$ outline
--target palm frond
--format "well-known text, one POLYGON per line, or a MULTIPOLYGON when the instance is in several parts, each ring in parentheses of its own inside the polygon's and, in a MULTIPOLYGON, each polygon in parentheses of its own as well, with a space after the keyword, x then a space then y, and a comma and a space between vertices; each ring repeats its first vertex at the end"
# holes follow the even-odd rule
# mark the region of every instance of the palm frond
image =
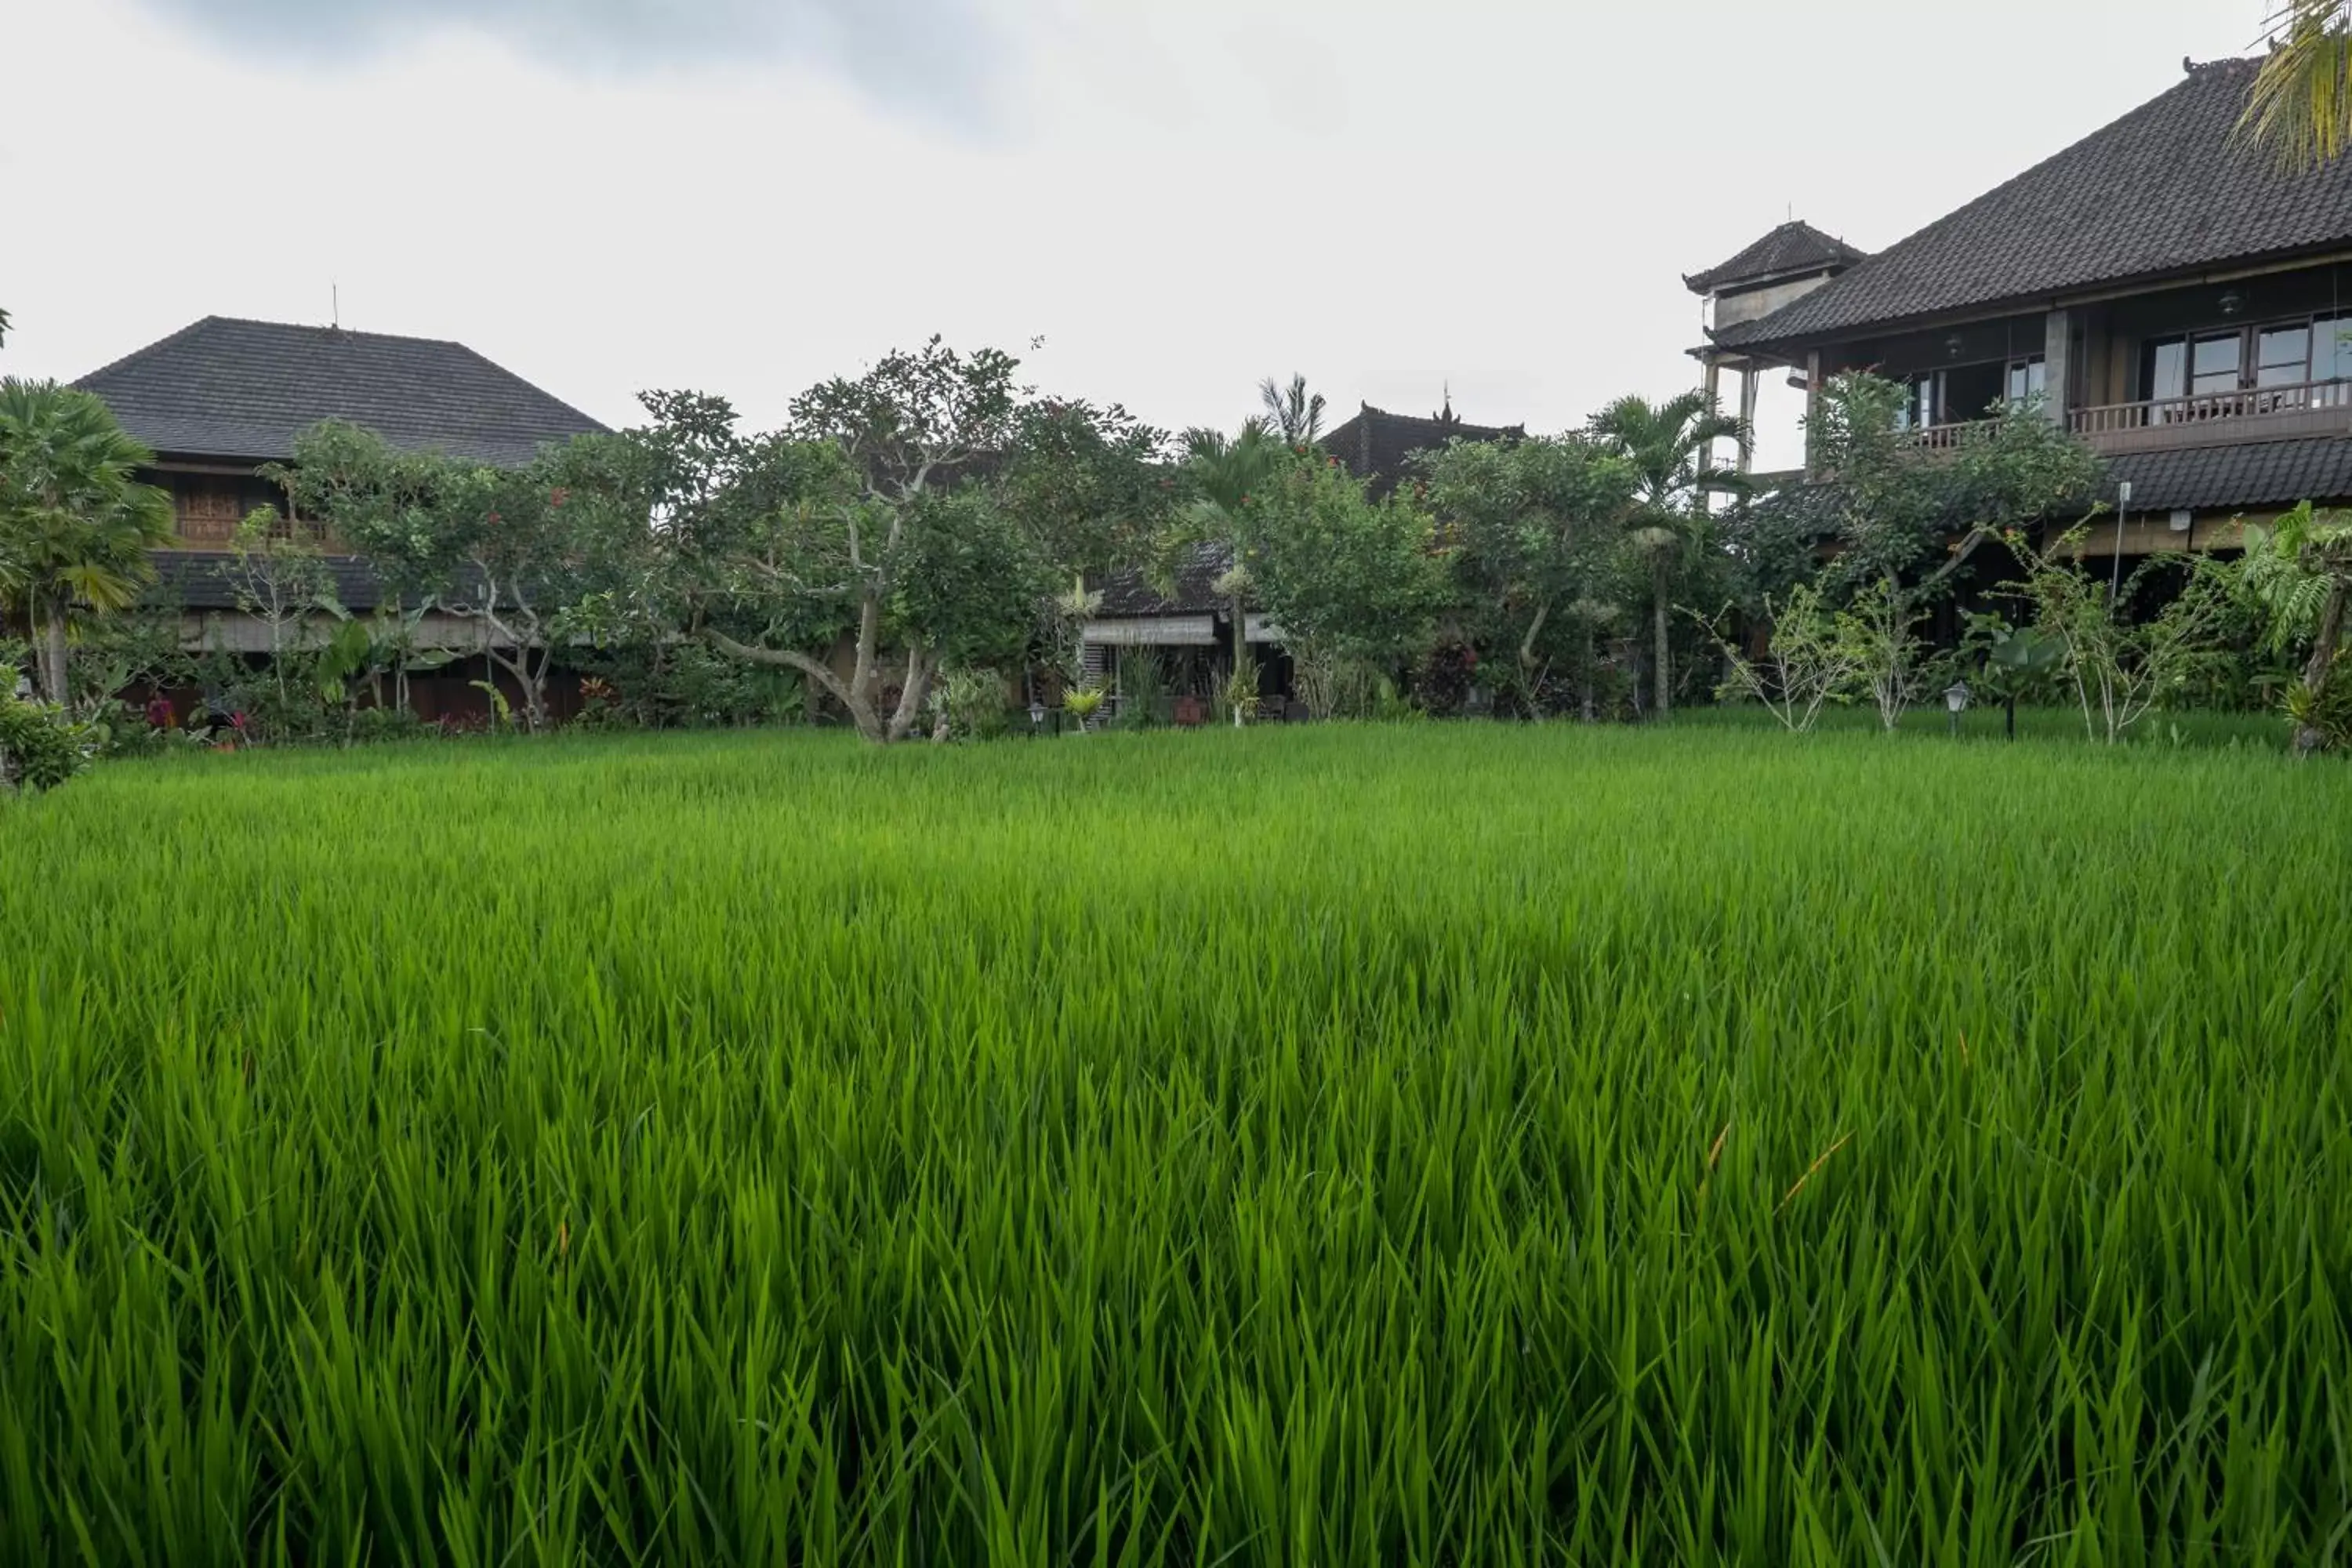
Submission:
POLYGON ((2287 172, 2304 172, 2336 161, 2352 142, 2352 6, 2344 0, 2290 0, 2274 19, 2272 51, 2264 60, 2235 132, 2238 141, 2267 150, 2287 172))

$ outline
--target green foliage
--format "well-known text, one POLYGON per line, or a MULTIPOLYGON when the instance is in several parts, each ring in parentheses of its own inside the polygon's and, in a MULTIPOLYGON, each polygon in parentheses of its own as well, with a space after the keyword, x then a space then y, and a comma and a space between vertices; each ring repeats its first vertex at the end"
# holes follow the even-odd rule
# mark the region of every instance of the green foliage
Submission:
POLYGON ((1066 690, 1063 695, 1062 705, 1066 713, 1080 726, 1081 731, 1103 709, 1108 694, 1100 689, 1089 686, 1078 686, 1066 690))
POLYGON ((2267 151, 2284 172, 2300 174, 2335 163, 2352 143, 2352 19, 2343 0, 2278 0, 2269 12, 2271 44, 2232 138, 2267 151))
POLYGON ((1799 734, 1813 731, 1828 704, 1847 702, 1866 680, 1870 649, 1865 637, 1855 636, 1850 618, 1829 605, 1812 584, 1799 584, 1780 602, 1767 596, 1762 606, 1771 629, 1765 658, 1754 660, 1734 642, 1716 637, 1727 673, 1717 695, 1733 700, 1752 700, 1766 709, 1782 728, 1799 734))
POLYGON ((948 723, 950 738, 967 740, 991 740, 1002 738, 1009 730, 1005 679, 1001 673, 985 668, 951 670, 941 682, 939 700, 948 723))
POLYGON ((1117 721, 1122 729, 1143 730, 1157 728, 1168 721, 1172 689, 1168 668, 1158 652, 1148 647, 1120 649, 1118 669, 1119 701, 1117 721))
POLYGON ((1640 479, 1631 461, 1592 440, 1574 436, 1504 444, 1456 442, 1425 459, 1427 503, 1439 521, 1455 611, 1471 639, 1510 658, 1531 692, 1539 693, 1555 663, 1569 666, 1587 717, 1592 717, 1601 663, 1598 642, 1610 629, 1628 624, 1643 580, 1632 567, 1622 545, 1640 479))
POLYGON ((30 383, 13 378, 0 380, 0 609, 16 609, 36 630, 43 689, 51 703, 65 704, 70 692, 68 621, 81 610, 107 612, 129 607, 152 575, 146 551, 171 539, 174 521, 168 494, 134 478, 153 455, 122 430, 106 404, 94 395, 49 382, 30 383))
POLYGON ((870 755, 824 735, 666 736, 362 753, 271 752, 97 771, 0 831, 0 1561, 411 1563, 1856 1564, 2328 1563, 2348 1533, 2338 1433, 2352 1431, 2352 1089, 2341 858, 2323 852, 2352 774, 2242 750, 1957 745, 1921 740, 1516 727, 1320 728, 870 755))
POLYGON ((1719 413, 1702 393, 1693 391, 1654 405, 1636 395, 1621 398, 1596 415, 1591 424, 1591 437, 1632 466, 1637 503, 1628 513, 1625 542, 1647 586, 1651 610, 1654 708, 1662 716, 1673 707, 1672 610, 1693 569, 1714 554, 1714 527, 1706 499, 1716 492, 1744 494, 1745 477, 1713 462, 1713 453, 1721 441, 1746 441, 1748 433, 1738 421, 1719 413))
POLYGON ((1241 563, 1249 574, 1250 595, 1279 628, 1293 657, 1390 668, 1409 662, 1425 647, 1447 594, 1431 516, 1403 491, 1373 502, 1362 483, 1332 460, 1306 458, 1281 465, 1266 478, 1237 519, 1241 563))
POLYGON ((396 449, 369 431, 331 423, 299 437, 292 466, 266 470, 286 488, 298 515, 317 519, 369 559, 395 597, 424 602, 479 627, 481 651, 515 683, 523 700, 522 720, 535 731, 549 723, 545 686, 559 645, 572 635, 583 605, 600 591, 611 595, 646 545, 647 521, 631 483, 637 470, 613 437, 584 437, 520 468, 501 468, 396 449))
POLYGON ((25 701, 0 691, 0 791, 40 792, 58 787, 85 770, 100 742, 92 726, 71 718, 60 707, 25 701))
POLYGON ((2231 569, 2209 559, 2168 563, 2155 557, 2138 568, 2113 597, 2108 584, 2082 571, 2077 558, 2084 533, 2075 529, 2041 551, 2013 534, 2004 536, 2025 576, 2009 591, 2032 608, 2034 633, 2063 647, 2063 671, 2073 690, 2089 737, 2114 744, 2163 700, 2187 688, 2219 652, 2237 581, 2231 569), (2155 569, 2176 563, 2188 573, 2185 588, 2153 616, 2136 621, 2128 613, 2131 601, 2155 569))
POLYGON ((2010 531, 2037 528, 2046 520, 2094 511, 2105 468, 2096 455, 2046 416, 2038 402, 1997 405, 1948 452, 1925 452, 1897 426, 1904 389, 1874 374, 1851 373, 1832 377, 1823 389, 1808 435, 1814 464, 1828 476, 1825 510, 1802 540, 1782 542, 1811 560, 1825 544, 1834 551, 1820 575, 1824 591, 1840 602, 1874 584, 1891 583, 1916 605, 1933 605, 1981 545, 2010 531))

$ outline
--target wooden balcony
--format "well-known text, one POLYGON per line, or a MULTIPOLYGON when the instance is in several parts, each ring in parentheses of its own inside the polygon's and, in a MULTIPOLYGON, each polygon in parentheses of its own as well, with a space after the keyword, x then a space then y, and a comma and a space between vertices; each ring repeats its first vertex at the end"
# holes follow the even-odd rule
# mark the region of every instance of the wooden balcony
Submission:
MULTIPOLYGON (((2068 430, 2104 456, 2315 437, 2352 437, 2352 381, 2336 380, 2086 407, 2069 412, 2068 430)), ((1943 455, 1957 451, 1993 428, 1991 421, 1979 420, 1905 431, 1904 438, 1926 452, 1943 455)))
POLYGON ((2104 455, 2323 436, 2352 436, 2352 382, 2333 381, 2276 386, 2083 408, 2070 412, 2069 430, 2104 455))

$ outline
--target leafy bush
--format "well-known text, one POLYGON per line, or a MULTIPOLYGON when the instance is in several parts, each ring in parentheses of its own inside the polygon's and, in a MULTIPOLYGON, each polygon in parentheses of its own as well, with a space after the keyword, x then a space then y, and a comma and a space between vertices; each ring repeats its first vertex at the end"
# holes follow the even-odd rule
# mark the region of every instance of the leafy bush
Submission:
POLYGON ((987 740, 1001 738, 1008 731, 1004 678, 993 669, 959 669, 947 675, 936 697, 952 738, 987 740))
POLYGON ((35 792, 56 788, 82 772, 89 764, 99 744, 91 726, 74 721, 55 707, 24 701, 0 692, 0 786, 35 792))

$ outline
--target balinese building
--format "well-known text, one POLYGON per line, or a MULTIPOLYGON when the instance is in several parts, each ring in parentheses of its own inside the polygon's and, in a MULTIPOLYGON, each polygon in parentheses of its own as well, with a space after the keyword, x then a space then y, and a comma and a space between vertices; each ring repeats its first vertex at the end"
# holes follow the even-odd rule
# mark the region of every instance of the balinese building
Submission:
POLYGON ((1449 394, 1439 412, 1429 417, 1397 415, 1361 403, 1358 414, 1324 437, 1320 444, 1359 479, 1366 480, 1368 492, 1377 499, 1389 494, 1415 473, 1414 460, 1423 454, 1438 452, 1455 440, 1475 443, 1523 440, 1526 437, 1525 426, 1486 426, 1465 423, 1453 410, 1449 394))
MULTIPOLYGON (((227 571, 229 542, 239 523, 258 508, 288 512, 284 492, 259 475, 264 465, 291 461, 298 435, 322 421, 336 420, 368 428, 396 447, 504 467, 526 464, 543 447, 605 426, 457 342, 210 317, 81 378, 74 384, 104 399, 126 430, 157 455, 143 479, 170 491, 178 523, 173 546, 155 553, 162 597, 182 613, 187 645, 252 653, 268 647, 261 629, 243 612, 227 571)), ((437 678, 411 684, 424 715, 477 708, 484 700, 472 682, 489 678, 486 662, 477 658, 449 667, 437 678)), ((375 611, 383 593, 365 562, 321 536, 338 599, 354 615, 375 611)), ((418 629, 421 645, 453 649, 478 647, 478 623, 436 616, 418 629)), ((289 516, 286 527, 310 526, 289 516)))
POLYGON ((2302 502, 2352 503, 2352 159, 2295 174, 2234 135, 2260 61, 2235 59, 2189 68, 2183 79, 2137 110, 1892 247, 1870 256, 1805 224, 1785 225, 1727 262, 1686 279, 1712 313, 1701 358, 1711 385, 1727 372, 1741 377, 1743 407, 1752 411, 1757 377, 1787 374, 1813 398, 1840 372, 1871 370, 1907 387, 1904 426, 1928 450, 1953 447, 2003 401, 2030 397, 2105 458, 2120 526, 2096 529, 2088 552, 2137 557, 2163 549, 2234 547, 2242 526, 2302 502))

